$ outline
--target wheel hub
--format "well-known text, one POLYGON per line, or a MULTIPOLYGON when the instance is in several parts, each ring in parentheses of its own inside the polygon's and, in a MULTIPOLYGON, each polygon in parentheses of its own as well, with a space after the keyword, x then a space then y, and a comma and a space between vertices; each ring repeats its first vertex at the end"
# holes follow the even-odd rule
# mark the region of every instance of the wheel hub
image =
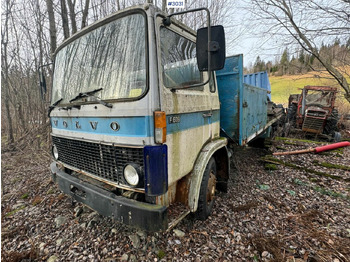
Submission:
POLYGON ((209 203, 214 199, 216 186, 216 178, 215 174, 211 170, 208 181, 207 194, 207 203, 209 203))

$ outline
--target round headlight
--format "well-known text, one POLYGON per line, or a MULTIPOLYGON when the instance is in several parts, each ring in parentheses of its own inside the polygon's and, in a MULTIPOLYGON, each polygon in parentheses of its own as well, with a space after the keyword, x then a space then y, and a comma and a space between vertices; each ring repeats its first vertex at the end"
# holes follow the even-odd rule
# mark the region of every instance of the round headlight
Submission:
POLYGON ((124 169, 124 177, 127 183, 132 186, 137 186, 139 182, 140 178, 138 173, 135 167, 129 164, 124 169))
POLYGON ((55 159, 58 160, 59 155, 58 154, 58 150, 55 144, 54 146, 53 144, 52 149, 52 154, 55 159))

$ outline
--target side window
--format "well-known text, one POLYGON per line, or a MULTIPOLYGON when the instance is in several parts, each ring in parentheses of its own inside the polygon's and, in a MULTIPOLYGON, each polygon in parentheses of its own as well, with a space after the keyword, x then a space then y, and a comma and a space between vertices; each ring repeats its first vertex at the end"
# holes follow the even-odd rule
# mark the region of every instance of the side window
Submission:
MULTIPOLYGON (((169 88, 178 87, 183 87, 202 82, 202 75, 199 71, 197 66, 196 57, 196 47, 195 43, 164 27, 161 27, 160 29, 162 74, 163 74, 163 82, 165 86, 169 88)), ((204 90, 201 87, 199 90, 204 90)), ((198 90, 198 88, 194 89, 198 90)))

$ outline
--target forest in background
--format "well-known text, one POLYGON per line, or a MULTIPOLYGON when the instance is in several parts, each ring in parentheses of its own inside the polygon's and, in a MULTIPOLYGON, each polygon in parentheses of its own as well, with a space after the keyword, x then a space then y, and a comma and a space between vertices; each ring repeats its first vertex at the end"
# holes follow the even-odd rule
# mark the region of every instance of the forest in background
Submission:
MULTIPOLYGON (((263 71, 267 71, 271 75, 276 76, 305 74, 306 72, 325 70, 324 66, 317 60, 313 54, 307 53, 303 48, 296 51, 291 51, 286 47, 280 57, 281 58, 274 61, 264 61, 258 56, 254 63, 250 64, 245 70, 245 73, 251 73, 263 71)), ((339 39, 335 39, 334 43, 328 45, 324 44, 321 45, 319 52, 328 62, 345 71, 343 72, 349 74, 344 67, 350 64, 350 37, 346 43, 341 43, 339 39)))
MULTIPOLYGON (((7 149, 20 148, 28 145, 49 145, 49 120, 47 115, 50 104, 50 86, 53 72, 50 66, 44 68, 44 73, 47 81, 47 90, 39 89, 39 67, 52 63, 52 55, 59 44, 76 32, 98 20, 110 14, 136 4, 145 4, 145 0, 108 0, 104 1, 92 0, 33 0, 23 1, 5 0, 1 2, 2 7, 1 54, 1 88, 2 114, 1 124, 3 145, 12 145, 7 149)), ((350 98, 349 86, 348 82, 349 72, 341 72, 342 65, 349 65, 349 46, 350 32, 350 24, 348 14, 350 10, 350 4, 344 0, 339 0, 331 4, 327 0, 321 1, 291 1, 255 0, 250 3, 251 13, 257 24, 268 28, 271 38, 282 40, 279 44, 286 47, 279 61, 269 62, 260 61, 259 57, 251 70, 256 71, 266 70, 275 75, 282 75, 307 72, 311 70, 326 70, 343 91, 344 96, 350 98), (326 39, 329 44, 319 45, 320 39, 326 39), (310 19, 314 22, 309 29, 310 19)), ((207 6, 211 12, 212 24, 229 23, 228 27, 224 24, 227 36, 235 32, 237 25, 232 25, 230 19, 235 12, 239 12, 238 1, 223 0, 219 1, 199 0, 186 0, 186 9, 207 6)), ((183 16, 179 18, 194 28, 198 28, 204 24, 204 16, 200 15, 195 17, 183 16)), ((156 3, 160 9, 170 13, 178 10, 166 10, 166 0, 150 1, 156 3)), ((233 35, 226 44, 231 47, 240 40, 239 35, 233 35)), ((251 23, 251 27, 257 26, 251 23)))

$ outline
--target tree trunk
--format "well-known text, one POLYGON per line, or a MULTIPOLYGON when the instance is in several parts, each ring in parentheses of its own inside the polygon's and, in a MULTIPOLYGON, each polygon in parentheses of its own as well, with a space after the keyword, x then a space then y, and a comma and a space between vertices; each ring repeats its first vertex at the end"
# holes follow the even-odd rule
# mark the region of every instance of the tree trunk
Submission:
POLYGON ((317 60, 324 66, 328 73, 334 77, 334 78, 344 90, 345 92, 344 96, 348 101, 350 104, 350 93, 349 84, 348 84, 346 79, 331 63, 327 62, 327 59, 322 57, 316 48, 314 48, 314 47, 306 36, 306 35, 302 33, 298 25, 295 23, 292 12, 286 2, 283 0, 283 12, 285 13, 289 20, 294 30, 297 34, 297 36, 293 34, 293 36, 301 45, 306 51, 311 52, 312 56, 313 54, 317 60), (306 46, 306 47, 301 43, 303 42, 306 46))
MULTIPOLYGON (((87 27, 85 26, 87 25, 86 22, 88 14, 88 11, 90 0, 86 0, 85 3, 84 9, 83 12, 82 19, 81 28, 87 27)), ((118 8, 119 11, 119 0, 117 0, 118 8)))
POLYGON ((64 39, 70 38, 68 37, 70 36, 69 29, 68 13, 67 11, 66 2, 65 0, 61 0, 60 2, 61 6, 61 13, 62 23, 64 35, 64 39))
POLYGON ((69 11, 69 12, 71 23, 72 34, 76 33, 77 31, 76 19, 75 8, 75 0, 74 1, 73 3, 72 0, 67 0, 69 11))
POLYGON ((53 7, 53 0, 46 0, 47 7, 49 19, 49 23, 50 39, 50 45, 51 53, 53 54, 55 51, 57 47, 57 32, 56 28, 54 12, 53 7))
MULTIPOLYGON (((315 44, 315 34, 309 34, 307 33, 316 31, 320 36, 329 37, 331 32, 344 32, 343 36, 348 34, 348 17, 347 15, 343 17, 337 14, 341 14, 345 6, 340 6, 335 10, 320 7, 320 1, 315 0, 303 1, 293 1, 281 0, 277 1, 273 0, 254 0, 255 6, 259 8, 261 12, 267 14, 267 20, 274 19, 281 27, 285 29, 298 44, 313 57, 317 59, 326 70, 337 82, 345 92, 344 96, 350 104, 350 93, 349 82, 346 80, 345 75, 340 72, 332 63, 328 61, 328 56, 323 54, 317 48, 315 44), (321 17, 327 15, 336 17, 335 26, 330 23, 321 24, 319 28, 313 26, 308 29, 308 23, 312 21, 306 19, 300 20, 298 16, 294 16, 298 9, 303 9, 305 13, 305 17, 307 17, 307 11, 305 11, 305 7, 310 7, 309 11, 316 15, 319 10, 323 11, 320 16, 321 17), (336 23, 340 21, 347 24, 343 26, 338 26, 336 23), (301 3, 307 3, 303 7, 301 3), (304 20, 304 24, 300 23, 304 20)), ((311 24, 317 25, 317 22, 313 21, 311 24)), ((324 21, 328 21, 329 18, 324 21)))
POLYGON ((10 109, 10 94, 9 87, 10 89, 9 76, 9 66, 7 58, 8 58, 7 52, 8 42, 8 27, 9 17, 13 3, 10 6, 10 1, 8 0, 6 2, 5 20, 4 23, 4 27, 2 31, 1 44, 2 50, 1 54, 2 66, 1 74, 2 76, 2 88, 3 94, 2 92, 3 99, 5 106, 5 112, 7 120, 7 142, 10 144, 14 143, 14 137, 13 126, 10 109))

